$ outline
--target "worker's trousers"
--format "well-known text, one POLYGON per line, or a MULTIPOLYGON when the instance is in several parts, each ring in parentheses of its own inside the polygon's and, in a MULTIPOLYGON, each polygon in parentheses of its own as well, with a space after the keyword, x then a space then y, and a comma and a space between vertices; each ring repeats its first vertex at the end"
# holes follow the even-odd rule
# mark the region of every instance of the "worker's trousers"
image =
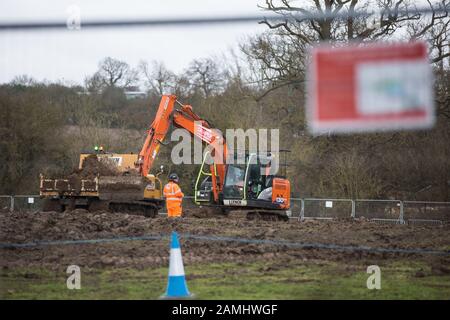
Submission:
POLYGON ((182 213, 182 198, 170 198, 166 199, 166 205, 168 216, 169 217, 181 217, 182 213))

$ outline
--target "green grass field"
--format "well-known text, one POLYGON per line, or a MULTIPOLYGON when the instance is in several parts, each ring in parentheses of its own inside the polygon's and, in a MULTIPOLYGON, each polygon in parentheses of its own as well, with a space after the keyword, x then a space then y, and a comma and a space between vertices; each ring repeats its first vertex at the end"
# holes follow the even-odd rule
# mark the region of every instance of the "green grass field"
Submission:
MULTIPOLYGON (((329 262, 301 263, 284 266, 259 262, 248 264, 222 264, 192 265, 186 267, 187 282, 190 290, 199 299, 450 299, 450 275, 433 275, 429 267, 422 263, 407 261, 396 261, 381 266, 381 290, 368 290, 366 286, 367 277, 366 266, 358 265, 341 265, 329 262)), ((164 293, 167 280, 167 268, 138 270, 121 268, 123 269, 97 269, 81 270, 81 290, 68 290, 66 286, 67 276, 64 271, 59 272, 43 269, 2 270, 0 281, 0 299, 157 299, 164 293)))

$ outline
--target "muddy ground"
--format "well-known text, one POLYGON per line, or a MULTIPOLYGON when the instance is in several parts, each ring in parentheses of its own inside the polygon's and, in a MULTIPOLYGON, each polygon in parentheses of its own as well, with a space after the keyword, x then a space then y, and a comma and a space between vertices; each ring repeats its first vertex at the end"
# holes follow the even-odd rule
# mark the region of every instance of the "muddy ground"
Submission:
MULTIPOLYGON (((351 246, 364 246, 380 248, 418 248, 444 251, 450 248, 450 225, 429 226, 381 224, 363 220, 345 220, 321 221, 313 220, 302 222, 292 220, 287 222, 275 221, 248 220, 237 212, 228 216, 206 217, 201 218, 191 215, 174 221, 162 216, 154 218, 116 213, 98 212, 92 213, 79 209, 74 211, 61 213, 51 212, 17 212, 0 214, 0 243, 26 243, 35 241, 92 239, 120 237, 133 237, 145 235, 166 235, 175 230, 182 234, 235 237, 253 239, 286 240, 305 243, 333 244, 351 246)), ((0 268, 5 269, 35 266, 53 269, 60 269, 71 264, 95 268, 100 267, 131 267, 140 269, 155 266, 167 266, 169 254, 169 243, 167 237, 161 240, 124 241, 90 244, 55 245, 26 248, 0 248, 0 268)), ((278 245, 258 244, 181 239, 184 264, 220 262, 249 262, 257 260, 269 261, 289 264, 302 261, 321 260, 358 263, 379 263, 386 260, 407 259, 428 262, 437 273, 450 273, 450 256, 382 253, 355 251, 341 251, 321 249, 301 249, 278 245)))

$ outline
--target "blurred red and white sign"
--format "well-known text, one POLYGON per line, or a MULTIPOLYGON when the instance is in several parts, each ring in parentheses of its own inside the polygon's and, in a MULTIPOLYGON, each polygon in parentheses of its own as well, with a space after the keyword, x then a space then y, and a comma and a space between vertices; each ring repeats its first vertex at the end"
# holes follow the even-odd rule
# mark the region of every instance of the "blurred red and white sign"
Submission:
POLYGON ((309 128, 313 133, 318 134, 328 132, 343 132, 389 130, 416 128, 427 128, 434 125, 433 82, 432 72, 428 57, 426 44, 422 42, 394 44, 374 44, 366 46, 358 46, 354 45, 338 48, 332 48, 328 46, 318 46, 312 50, 312 59, 308 77, 308 100, 307 104, 309 128))

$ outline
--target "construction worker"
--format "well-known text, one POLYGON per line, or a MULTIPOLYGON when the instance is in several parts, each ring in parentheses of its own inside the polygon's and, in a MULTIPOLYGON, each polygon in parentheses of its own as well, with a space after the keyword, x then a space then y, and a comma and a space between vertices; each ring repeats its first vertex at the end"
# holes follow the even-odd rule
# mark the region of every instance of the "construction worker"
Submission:
POLYGON ((179 180, 177 174, 173 173, 169 175, 169 183, 166 184, 163 191, 166 201, 166 205, 168 217, 181 217, 182 211, 182 199, 184 196, 178 184, 179 180))

